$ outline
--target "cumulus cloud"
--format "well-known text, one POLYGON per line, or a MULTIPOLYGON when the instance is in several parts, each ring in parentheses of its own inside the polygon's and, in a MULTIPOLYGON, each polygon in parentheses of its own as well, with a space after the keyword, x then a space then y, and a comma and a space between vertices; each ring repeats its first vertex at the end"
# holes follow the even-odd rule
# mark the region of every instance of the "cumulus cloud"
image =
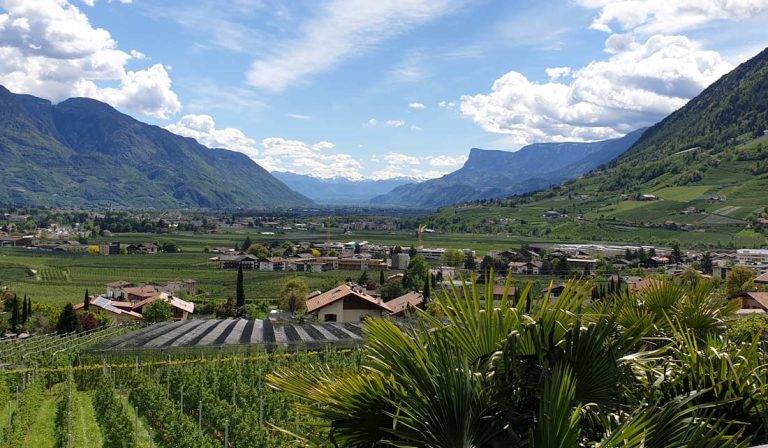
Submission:
POLYGON ((572 68, 568 67, 554 67, 545 69, 545 71, 550 80, 556 80, 565 77, 570 74, 572 68))
POLYGON ((426 158, 431 166, 440 167, 453 167, 457 168, 463 165, 467 161, 468 157, 464 155, 456 156, 444 156, 430 156, 426 158))
POLYGON ((538 141, 593 140, 615 137, 642 126, 650 125, 682 106, 691 98, 732 68, 717 52, 701 50, 685 36, 654 35, 643 42, 637 42, 633 36, 613 35, 606 41, 606 51, 611 55, 605 60, 595 61, 571 73, 572 80, 568 83, 551 81, 544 83, 532 82, 519 72, 511 71, 495 81, 489 93, 462 97, 461 112, 475 121, 486 131, 508 135, 507 141, 520 145, 538 141))
POLYGON ((412 102, 408 104, 408 107, 412 109, 425 109, 426 107, 423 103, 417 102, 412 102))
POLYGON ((335 148, 335 144, 325 141, 310 144, 297 140, 289 140, 277 137, 271 137, 261 141, 262 157, 255 160, 270 171, 287 171, 302 174, 307 174, 321 178, 344 177, 355 180, 364 179, 361 173, 362 165, 352 155, 341 153, 329 153, 335 148))
POLYGON ((319 9, 318 14, 301 25, 298 39, 276 43, 273 47, 273 54, 253 62, 248 73, 248 82, 253 86, 273 91, 280 91, 313 75, 327 71, 340 62, 390 38, 452 11, 456 6, 457 0, 381 0, 374 2, 367 0, 332 0, 319 9))
POLYGON ((166 126, 165 129, 179 135, 196 139, 199 143, 212 148, 222 148, 240 152, 245 154, 252 158, 256 158, 259 154, 258 146, 256 140, 248 137, 240 130, 235 128, 217 128, 213 118, 209 115, 186 115, 176 123, 166 126))
POLYGON ((203 145, 214 148, 223 148, 244 153, 269 171, 284 171, 324 178, 344 177, 352 180, 406 178, 418 181, 441 176, 463 164, 466 160, 466 156, 417 156, 391 151, 382 157, 371 155, 370 162, 376 166, 385 165, 371 173, 370 167, 366 167, 352 155, 339 151, 333 142, 323 140, 312 143, 278 137, 270 137, 259 141, 248 136, 239 129, 227 127, 223 128, 217 127, 213 118, 209 115, 186 115, 181 120, 165 127, 166 129, 179 135, 193 138, 203 145))
POLYGON ((418 157, 408 155, 399 153, 391 152, 384 156, 384 160, 390 165, 396 166, 413 165, 418 165, 421 163, 418 157))
POLYGON ((5 0, 0 11, 0 82, 12 91, 27 93, 58 101, 74 96, 86 96, 108 102, 114 106, 131 110, 159 118, 166 118, 181 109, 181 104, 171 88, 171 79, 165 67, 158 63, 142 70, 129 71, 125 68, 129 61, 144 58, 142 53, 121 51, 106 29, 92 27, 86 15, 66 0, 5 0), (105 82, 111 87, 102 87, 105 82))
POLYGON ((582 6, 600 11, 590 28, 606 32, 613 32, 617 25, 621 30, 650 34, 657 33, 673 33, 701 27, 709 23, 720 20, 738 21, 765 15, 768 11, 768 0, 646 0, 642 1, 632 0, 576 0, 582 6))

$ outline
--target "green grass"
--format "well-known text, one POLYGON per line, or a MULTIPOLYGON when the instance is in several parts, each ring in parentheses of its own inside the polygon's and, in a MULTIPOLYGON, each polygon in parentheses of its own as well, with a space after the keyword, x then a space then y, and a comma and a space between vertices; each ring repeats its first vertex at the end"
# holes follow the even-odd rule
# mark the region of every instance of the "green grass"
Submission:
POLYGON ((56 423, 57 403, 59 398, 59 394, 53 390, 46 391, 46 396, 39 409, 34 422, 25 440, 24 448, 53 448, 56 443, 56 423))
POLYGON ((695 185, 693 186, 686 186, 668 187, 652 192, 661 199, 680 202, 688 202, 693 200, 704 194, 712 187, 708 185, 695 185))
POLYGON ((93 403, 92 393, 86 392, 73 391, 72 412, 72 423, 73 447, 82 448, 102 448, 102 438, 100 429, 96 419, 93 403))

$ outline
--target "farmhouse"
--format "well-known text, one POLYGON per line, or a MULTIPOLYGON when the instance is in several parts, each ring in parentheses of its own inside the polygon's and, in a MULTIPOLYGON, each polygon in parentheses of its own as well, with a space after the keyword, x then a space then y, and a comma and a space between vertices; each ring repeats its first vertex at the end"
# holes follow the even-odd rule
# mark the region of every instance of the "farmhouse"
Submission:
MULTIPOLYGON (((99 313, 107 315, 119 322, 134 321, 141 320, 143 316, 139 313, 128 309, 123 309, 114 305, 126 302, 115 302, 104 296, 97 296, 90 299, 90 310, 99 313)), ((74 309, 79 310, 83 308, 83 303, 78 303, 73 306, 74 309)))
POLYGON ((417 292, 410 292, 386 302, 386 304, 392 311, 391 316, 401 316, 406 313, 409 309, 422 307, 424 303, 424 298, 422 294, 417 292))
POLYGON ((381 317, 384 312, 393 313, 392 309, 380 299, 368 295, 353 289, 350 285, 345 284, 326 292, 312 297, 306 301, 308 315, 312 314, 319 320, 325 322, 358 322, 370 317, 381 317))
POLYGON ((643 291, 649 288, 657 288, 663 285, 663 281, 656 279, 647 278, 645 279, 639 279, 635 281, 631 281, 627 282, 628 287, 630 291, 634 293, 638 293, 643 291))
POLYGON ((121 280, 113 282, 107 284, 107 297, 111 298, 115 298, 120 297, 125 295, 124 290, 125 288, 129 288, 135 286, 131 283, 126 281, 121 280))
POLYGON ((32 244, 34 240, 34 236, 0 236, 0 246, 28 246, 32 244))
POLYGON ((255 255, 245 254, 243 255, 222 255, 218 257, 219 264, 221 269, 237 269, 241 267, 246 270, 252 270, 258 268, 258 259, 255 255))
POLYGON ((764 273, 755 278, 754 282, 758 284, 768 284, 768 273, 764 273))
POLYGON ((508 267, 509 271, 513 274, 532 275, 539 275, 540 271, 541 263, 523 262, 509 262, 508 267))
MULTIPOLYGON (((97 296, 92 296, 89 303, 99 309, 95 311, 104 311, 112 314, 116 319, 123 320, 130 320, 141 319, 143 310, 145 306, 155 301, 160 300, 167 302, 171 305, 172 313, 174 320, 186 320, 194 311, 194 303, 186 301, 165 292, 157 292, 149 293, 149 287, 141 287, 137 288, 127 288, 135 291, 142 290, 141 295, 129 293, 128 300, 115 300, 107 295, 97 296)), ((83 306, 82 302, 74 305, 74 309, 81 309, 83 306)))
POLYGON ((737 313, 739 314, 764 313, 768 311, 768 292, 744 292, 731 298, 740 300, 740 309, 737 313))
POLYGON ((131 244, 126 247, 126 252, 131 255, 146 254, 156 254, 159 249, 157 245, 151 243, 147 244, 141 243, 143 244, 131 244))
POLYGON ((120 242, 107 242, 99 244, 99 253, 102 255, 119 255, 121 250, 120 242))

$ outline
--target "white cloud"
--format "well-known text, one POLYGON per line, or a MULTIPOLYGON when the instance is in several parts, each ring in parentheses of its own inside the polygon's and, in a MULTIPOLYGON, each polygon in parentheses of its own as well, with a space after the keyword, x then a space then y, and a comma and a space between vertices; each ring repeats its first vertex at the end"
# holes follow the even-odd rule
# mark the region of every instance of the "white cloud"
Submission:
POLYGON ((309 115, 290 113, 287 114, 288 117, 300 120, 311 120, 312 118, 313 117, 309 115))
POLYGON ((316 16, 301 25, 298 39, 274 44, 271 56, 254 61, 248 73, 248 82, 253 86, 273 91, 280 91, 313 75, 327 71, 340 62, 390 38, 447 13, 455 8, 456 0, 381 0, 373 2, 366 0, 332 0, 322 7, 316 16))
POLYGON ((768 11, 768 0, 642 0, 576 0, 582 6, 592 9, 599 9, 599 13, 591 25, 592 29, 608 32, 612 32, 616 26, 625 31, 632 30, 641 33, 651 34, 658 33, 673 33, 701 27, 715 21, 724 20, 739 21, 766 15, 768 11))
POLYGON ((457 109, 457 105, 455 102, 451 101, 447 101, 443 100, 438 103, 439 107, 451 110, 455 110, 457 109))
POLYGON ((423 128, 414 124, 413 123, 410 127, 411 130, 414 131, 423 131, 423 128))
POLYGON ((457 168, 461 166, 467 161, 468 157, 464 155, 456 156, 443 156, 430 156, 426 158, 431 166, 440 167, 455 167, 457 168))
MULTIPOLYGON (((96 2, 96 0, 82 0, 84 4, 91 7, 95 6, 96 2)), ((124 4, 131 4, 133 0, 115 0, 118 2, 124 4)), ((108 0, 108 3, 112 3, 114 1, 112 0, 108 0)))
POLYGON ((428 77, 428 72, 424 64, 423 57, 419 51, 411 51, 395 68, 390 71, 390 75, 394 81, 402 83, 416 83, 428 77))
POLYGON ((572 68, 568 67, 554 67, 545 69, 545 71, 550 80, 556 80, 565 77, 570 74, 572 68))
POLYGON ((383 121, 378 120, 374 118, 372 118, 367 121, 368 126, 377 126, 395 128, 399 128, 405 126, 406 122, 403 120, 395 119, 391 119, 383 121))
POLYGON ((0 14, 0 82, 12 91, 27 93, 58 101, 74 96, 86 96, 108 102, 114 106, 128 109, 159 118, 167 118, 181 109, 181 104, 171 88, 171 81, 166 68, 158 64, 142 70, 128 71, 125 66, 129 61, 144 58, 142 53, 121 51, 107 30, 91 26, 87 16, 66 0, 4 0, 0 14), (111 87, 102 87, 105 82, 111 87))
POLYGON ((446 172, 435 170, 430 170, 414 169, 406 170, 399 167, 388 166, 385 168, 374 172, 367 178, 373 180, 379 180, 400 179, 404 178, 419 182, 430 179, 440 177, 448 173, 446 172))
POLYGON ((426 107, 423 103, 417 102, 412 102, 408 104, 408 107, 412 109, 416 109, 420 110, 421 109, 425 109, 426 107))
POLYGON ((627 35, 613 35, 606 41, 606 51, 611 54, 606 60, 594 61, 582 68, 572 72, 572 82, 533 83, 520 73, 511 71, 494 82, 490 93, 462 97, 461 112, 470 117, 486 131, 509 135, 508 141, 521 145, 536 141, 593 140, 615 137, 639 127, 652 124, 683 105, 691 98, 732 68, 717 52, 701 50, 685 36, 654 35, 642 43, 627 35))
POLYGON ((270 171, 288 171, 300 174, 307 174, 321 178, 344 177, 355 180, 363 179, 361 172, 362 166, 352 155, 340 153, 328 153, 336 147, 332 142, 322 141, 310 145, 302 141, 273 137, 262 140, 261 144, 263 157, 255 160, 270 171))
POLYGON ((181 120, 176 123, 166 126, 165 129, 182 136, 194 138, 200 143, 211 148, 222 148, 240 152, 245 154, 252 158, 256 158, 259 154, 259 152, 256 140, 248 137, 240 130, 235 128, 216 128, 214 120, 210 115, 186 115, 181 120))
POLYGON ((411 156, 404 154, 391 152, 384 156, 384 160, 390 165, 396 166, 413 165, 418 165, 421 163, 419 157, 411 156))

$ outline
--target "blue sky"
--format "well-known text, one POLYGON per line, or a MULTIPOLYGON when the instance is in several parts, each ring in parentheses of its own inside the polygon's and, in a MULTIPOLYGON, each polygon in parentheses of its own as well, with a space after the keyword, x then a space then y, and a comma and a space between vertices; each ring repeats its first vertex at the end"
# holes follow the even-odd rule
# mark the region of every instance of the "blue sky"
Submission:
POLYGON ((544 141, 587 141, 614 137, 658 121, 742 61, 762 50, 768 43, 768 0, 615 0, 315 0, 311 1, 229 0, 0 0, 0 82, 13 91, 29 93, 59 101, 73 95, 98 98, 137 118, 198 139, 203 144, 242 151, 270 170, 285 170, 324 177, 343 176, 352 178, 435 177, 460 167, 471 147, 514 150, 529 143, 544 141))

